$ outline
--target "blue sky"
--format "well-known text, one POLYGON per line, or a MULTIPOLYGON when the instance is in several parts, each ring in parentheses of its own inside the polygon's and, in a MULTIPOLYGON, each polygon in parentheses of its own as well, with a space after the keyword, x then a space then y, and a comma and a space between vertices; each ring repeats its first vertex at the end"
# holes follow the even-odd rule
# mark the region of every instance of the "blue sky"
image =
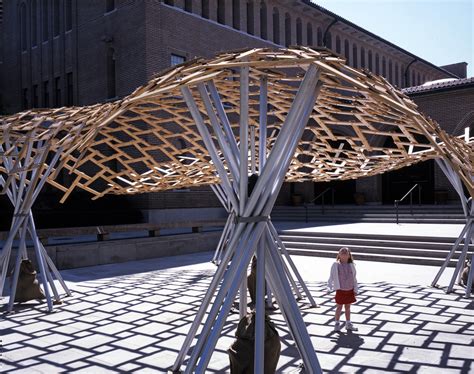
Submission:
POLYGON ((445 65, 463 61, 468 63, 468 76, 474 76, 474 0, 312 0, 317 4, 376 34, 416 55, 437 65, 445 65))

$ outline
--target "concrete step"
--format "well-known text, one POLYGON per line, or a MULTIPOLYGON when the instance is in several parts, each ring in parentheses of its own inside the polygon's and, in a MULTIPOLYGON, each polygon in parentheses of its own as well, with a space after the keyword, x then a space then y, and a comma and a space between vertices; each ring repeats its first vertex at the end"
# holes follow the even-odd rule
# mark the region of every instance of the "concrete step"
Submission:
MULTIPOLYGON (((454 243, 453 242, 421 241, 412 241, 407 238, 407 240, 370 239, 352 238, 341 238, 319 237, 306 237, 287 235, 280 235, 281 239, 285 242, 307 244, 305 243, 331 244, 337 241, 338 244, 349 246, 358 246, 385 247, 408 248, 420 248, 430 250, 446 251, 451 249, 454 243)), ((471 245, 472 249, 474 249, 474 245, 471 245)))
POLYGON ((374 246, 353 244, 349 245, 344 243, 323 243, 317 242, 313 243, 297 242, 291 242, 285 241, 284 243, 288 250, 292 249, 299 250, 324 251, 333 251, 336 253, 343 246, 347 246, 355 253, 390 255, 396 256, 399 255, 403 257, 428 257, 445 259, 450 249, 411 248, 409 247, 387 246, 374 246))
MULTIPOLYGON (((430 257, 417 257, 397 255, 391 255, 371 253, 369 254, 362 252, 358 252, 354 251, 353 253, 355 260, 374 261, 420 265, 433 266, 441 266, 444 262, 444 260, 430 257)), ((323 257, 336 258, 337 252, 336 250, 332 251, 319 251, 317 252, 310 250, 287 248, 290 255, 297 255, 308 256, 323 257)), ((451 260, 447 267, 453 267, 456 265, 456 261, 451 260)))
MULTIPOLYGON (((411 264, 419 264, 441 266, 452 247, 456 239, 448 237, 418 236, 384 235, 320 232, 285 230, 281 230, 279 234, 290 254, 326 257, 336 257, 338 250, 343 246, 348 246, 357 259, 376 261, 382 261, 411 264)), ((458 250, 448 266, 454 266, 459 255, 458 250)), ((474 245, 470 245, 470 251, 474 250, 474 245)))

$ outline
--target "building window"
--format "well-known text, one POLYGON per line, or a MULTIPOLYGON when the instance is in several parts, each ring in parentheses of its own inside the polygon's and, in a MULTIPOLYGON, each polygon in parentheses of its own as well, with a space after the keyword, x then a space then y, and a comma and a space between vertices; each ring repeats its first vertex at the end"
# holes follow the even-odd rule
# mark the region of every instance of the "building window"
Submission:
POLYGON ((233 0, 232 4, 233 4, 232 16, 233 22, 233 27, 236 29, 240 30, 240 1, 238 0, 233 0))
POLYGON ((291 34, 291 17, 289 13, 286 13, 285 16, 285 44, 287 47, 291 45, 292 41, 291 34))
POLYGON ((31 38, 32 46, 36 46, 37 44, 37 2, 36 0, 32 0, 31 5, 31 38))
POLYGON ((175 5, 174 2, 174 0, 165 0, 165 2, 164 0, 165 4, 173 6, 175 5))
POLYGON ((58 36, 60 32, 60 7, 59 0, 53 0, 53 4, 54 8, 53 9, 54 13, 53 17, 54 16, 53 20, 54 20, 53 26, 53 30, 54 36, 58 36))
POLYGON ((21 50, 26 52, 27 48, 27 32, 26 11, 26 4, 22 3, 20 7, 20 12, 21 40, 21 50))
POLYGON ((400 79, 400 73, 398 64, 396 61, 395 66, 395 84, 398 88, 400 86, 400 82, 399 77, 400 79))
POLYGON ((379 66, 380 60, 379 55, 380 54, 376 53, 375 58, 375 72, 378 76, 380 74, 380 70, 379 66))
POLYGON ((33 86, 33 108, 38 108, 39 106, 38 86, 37 84, 36 84, 34 85, 33 86))
POLYGON ((106 13, 111 12, 111 11, 115 10, 115 0, 106 0, 106 13))
POLYGON ((388 78, 390 83, 393 84, 393 73, 392 69, 393 67, 392 62, 393 61, 389 60, 388 69, 389 69, 388 74, 389 75, 388 78))
POLYGON ((73 74, 72 72, 68 72, 66 77, 67 83, 67 106, 72 106, 73 104, 73 74))
POLYGON ((54 83, 55 81, 55 88, 54 86, 55 92, 55 107, 60 107, 61 105, 61 90, 60 81, 60 77, 56 77, 54 83))
POLYGON ((312 46, 313 44, 313 32, 312 25, 313 24, 309 23, 307 25, 307 45, 312 46))
POLYGON ((48 108, 50 106, 49 99, 49 83, 50 82, 46 81, 44 82, 43 83, 43 106, 44 108, 48 108))
POLYGON ((49 20, 48 15, 49 17, 48 2, 50 0, 43 0, 42 4, 43 4, 42 20, 43 32, 42 30, 43 38, 43 42, 48 41, 49 37, 49 20))
POLYGON ((336 53, 341 53, 341 40, 339 36, 336 36, 336 53))
POLYGON ((385 78, 387 77, 386 64, 386 59, 384 55, 382 58, 382 74, 385 78))
POLYGON ((116 97, 116 59, 115 52, 114 48, 110 47, 107 50, 107 67, 106 65, 107 71, 107 98, 112 98, 116 97))
POLYGON ((317 44, 318 46, 322 46, 323 44, 323 37, 322 30, 319 26, 317 29, 317 44))
POLYGON ((23 109, 27 109, 29 107, 28 90, 27 88, 23 88, 22 93, 22 103, 23 109))
POLYGON ((225 16, 226 13, 225 0, 218 0, 217 5, 217 19, 218 23, 224 24, 226 23, 225 16))
POLYGON ((353 58, 353 67, 357 68, 358 66, 358 53, 356 44, 354 44, 353 47, 353 52, 352 50, 353 58))
POLYGON ((325 42, 325 46, 330 49, 332 49, 332 34, 329 32, 327 32, 325 42))
POLYGON ((248 1, 247 4, 247 33, 254 35, 254 5, 252 1, 248 1))
POLYGON ((72 30, 72 0, 65 0, 65 13, 66 11, 65 18, 65 25, 66 31, 68 31, 72 30))
POLYGON ((175 54, 171 54, 171 66, 174 66, 182 63, 185 62, 185 57, 175 54))
POLYGON ((303 44, 302 26, 301 19, 299 18, 297 18, 296 23, 296 44, 300 46, 301 45, 303 44))
POLYGON ((349 64, 350 54, 350 48, 349 41, 346 39, 344 42, 344 55, 346 59, 346 64, 349 64))
POLYGON ((201 16, 204 18, 209 19, 209 0, 202 0, 201 3, 201 16))
POLYGON ((265 2, 262 1, 260 5, 260 34, 261 38, 266 39, 268 38, 267 31, 267 10, 265 2))
POLYGON ((363 47, 361 47, 361 68, 365 68, 366 66, 366 61, 365 48, 363 47))
POLYGON ((373 69, 373 57, 372 52, 370 49, 368 52, 368 68, 372 73, 373 69))
POLYGON ((412 86, 415 86, 416 84, 416 75, 415 71, 412 71, 412 86))
POLYGON ((280 44, 280 22, 279 11, 277 7, 273 8, 273 39, 274 43, 279 44, 280 44))
POLYGON ((185 11, 190 12, 194 11, 193 10, 193 1, 191 0, 185 0, 185 3, 184 7, 185 11))

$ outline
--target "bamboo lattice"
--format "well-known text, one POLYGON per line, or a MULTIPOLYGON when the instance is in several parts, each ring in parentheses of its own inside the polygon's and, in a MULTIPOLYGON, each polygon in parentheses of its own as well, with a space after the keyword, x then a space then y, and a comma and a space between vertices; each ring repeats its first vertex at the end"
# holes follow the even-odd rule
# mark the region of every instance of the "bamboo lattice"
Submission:
POLYGON ((450 136, 433 121, 420 113, 415 103, 381 77, 346 66, 344 59, 325 50, 300 47, 279 50, 255 49, 223 53, 210 60, 196 59, 163 72, 119 101, 89 106, 31 110, 0 118, 1 152, 17 165, 8 175, 0 157, 0 169, 6 180, 5 190, 20 167, 43 175, 53 154, 61 152, 59 163, 47 182, 64 192, 62 202, 77 188, 90 192, 95 199, 107 194, 128 194, 152 192, 219 183, 219 178, 180 91, 181 86, 189 86, 208 127, 212 126, 196 85, 205 82, 207 89, 214 85, 219 95, 222 107, 236 137, 238 138, 240 102, 239 68, 247 65, 250 70, 249 103, 249 125, 255 126, 257 155, 259 151, 258 133, 260 94, 260 80, 265 77, 268 81, 268 101, 267 150, 272 147, 309 64, 317 64, 323 85, 286 177, 287 181, 322 181, 351 179, 379 174, 433 158, 443 158, 448 161, 464 183, 470 194, 474 197, 472 137, 458 138, 450 136), (36 158, 26 166, 24 162, 29 147, 36 158), (58 178, 60 170, 69 176, 58 178))

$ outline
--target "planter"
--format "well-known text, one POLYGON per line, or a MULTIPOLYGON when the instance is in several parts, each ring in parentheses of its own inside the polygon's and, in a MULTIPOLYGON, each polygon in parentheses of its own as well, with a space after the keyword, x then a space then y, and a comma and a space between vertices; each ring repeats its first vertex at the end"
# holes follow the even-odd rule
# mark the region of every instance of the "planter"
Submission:
POLYGON ((295 207, 296 206, 302 205, 303 201, 303 199, 302 195, 296 194, 295 194, 291 196, 292 203, 295 207))
POLYGON ((354 196, 354 200, 357 205, 363 205, 365 202, 365 195, 362 193, 354 193, 353 198, 354 196))

